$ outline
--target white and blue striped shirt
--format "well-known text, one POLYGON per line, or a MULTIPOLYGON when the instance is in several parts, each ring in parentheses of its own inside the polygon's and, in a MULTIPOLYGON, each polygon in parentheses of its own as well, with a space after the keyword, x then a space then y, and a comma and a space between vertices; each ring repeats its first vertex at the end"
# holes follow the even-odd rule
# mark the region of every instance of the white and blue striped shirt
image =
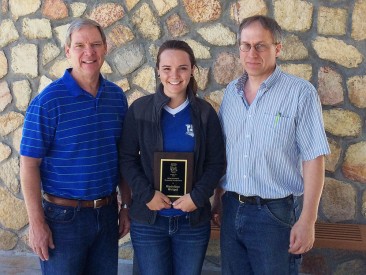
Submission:
POLYGON ((243 89, 248 76, 246 72, 241 78, 233 81, 227 86, 222 104, 220 108, 219 115, 223 129, 226 145, 227 167, 226 175, 221 182, 223 188, 228 191, 233 191, 246 196, 259 196, 263 198, 281 198, 292 194, 296 196, 303 194, 302 161, 312 160, 321 155, 329 154, 330 152, 323 124, 320 101, 316 90, 309 82, 292 75, 282 72, 278 65, 272 75, 261 84, 256 97, 250 107, 245 98, 243 89))

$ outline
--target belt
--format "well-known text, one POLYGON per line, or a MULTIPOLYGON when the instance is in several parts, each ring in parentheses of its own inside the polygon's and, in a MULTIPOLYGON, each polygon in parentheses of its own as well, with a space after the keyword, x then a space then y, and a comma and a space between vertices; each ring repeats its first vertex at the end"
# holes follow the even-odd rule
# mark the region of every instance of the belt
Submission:
POLYGON ((85 200, 69 199, 58 197, 45 193, 43 196, 44 199, 49 202, 57 205, 76 208, 76 207, 97 208, 110 204, 117 199, 117 193, 113 193, 112 195, 101 198, 94 200, 85 200))
POLYGON ((258 204, 263 205, 273 201, 276 201, 285 200, 293 197, 290 195, 284 198, 270 199, 264 199, 258 196, 247 196, 241 195, 235 192, 229 191, 227 191, 228 194, 238 200, 239 202, 249 204, 258 204))

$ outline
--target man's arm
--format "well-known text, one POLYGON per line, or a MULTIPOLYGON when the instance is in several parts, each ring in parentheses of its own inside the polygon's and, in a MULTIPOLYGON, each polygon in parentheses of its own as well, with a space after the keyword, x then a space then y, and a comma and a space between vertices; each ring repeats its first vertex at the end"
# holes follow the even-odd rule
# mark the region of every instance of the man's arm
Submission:
POLYGON ((131 191, 127 183, 124 179, 121 179, 118 186, 119 186, 119 191, 121 198, 122 205, 119 214, 119 238, 121 238, 125 236, 130 230, 130 220, 128 214, 130 203, 131 205, 131 191), (124 208, 123 205, 129 206, 128 207, 128 208, 124 208))
POLYGON ((295 254, 301 254, 307 252, 312 248, 315 238, 315 223, 317 219, 318 208, 324 183, 324 157, 323 155, 312 160, 303 162, 304 193, 303 202, 303 208, 299 219, 292 228, 290 238, 290 245, 289 252, 295 254))
POLYGON ((39 167, 42 159, 21 156, 20 174, 22 189, 24 197, 29 220, 29 243, 34 252, 39 256, 41 260, 48 260, 49 258, 48 248, 54 248, 52 234, 45 220, 44 213, 41 201, 41 183, 39 167))

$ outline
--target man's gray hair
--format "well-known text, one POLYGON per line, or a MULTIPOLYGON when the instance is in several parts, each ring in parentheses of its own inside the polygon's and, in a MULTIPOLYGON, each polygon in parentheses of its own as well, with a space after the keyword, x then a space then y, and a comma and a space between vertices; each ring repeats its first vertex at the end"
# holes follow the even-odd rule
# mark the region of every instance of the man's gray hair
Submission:
POLYGON ((106 44, 106 37, 102 28, 99 23, 96 22, 90 19, 84 18, 79 18, 72 21, 67 31, 66 36, 65 45, 67 45, 69 47, 71 44, 71 36, 73 33, 74 32, 79 30, 84 27, 96 27, 100 33, 104 44, 106 44))
POLYGON ((258 22, 262 25, 263 28, 270 31, 272 35, 274 41, 272 42, 277 43, 281 43, 283 38, 283 32, 277 21, 269 17, 260 15, 256 15, 243 19, 239 27, 239 28, 237 36, 238 40, 238 44, 240 45, 241 39, 241 33, 243 29, 244 29, 253 23, 258 22))

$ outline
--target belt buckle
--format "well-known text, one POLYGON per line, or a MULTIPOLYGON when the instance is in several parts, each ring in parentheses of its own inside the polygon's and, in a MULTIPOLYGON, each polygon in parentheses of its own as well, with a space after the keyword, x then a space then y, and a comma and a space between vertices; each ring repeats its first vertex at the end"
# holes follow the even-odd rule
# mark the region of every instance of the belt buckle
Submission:
POLYGON ((238 194, 238 199, 240 203, 244 203, 246 202, 241 200, 242 195, 238 194))
POLYGON ((94 200, 93 201, 93 208, 100 208, 102 205, 101 206, 97 206, 97 202, 100 201, 102 201, 104 199, 102 198, 94 200))

